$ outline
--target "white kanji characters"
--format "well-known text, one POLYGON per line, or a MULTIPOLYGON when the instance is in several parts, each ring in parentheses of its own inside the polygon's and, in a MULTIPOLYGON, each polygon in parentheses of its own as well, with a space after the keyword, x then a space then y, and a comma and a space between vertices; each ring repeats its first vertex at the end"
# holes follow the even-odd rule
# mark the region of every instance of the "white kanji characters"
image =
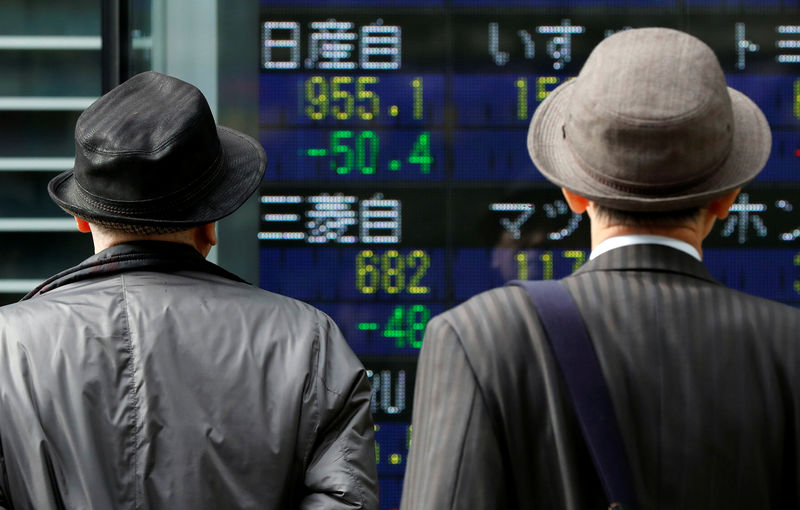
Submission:
POLYGON ((358 35, 352 31, 354 24, 350 22, 340 22, 333 19, 323 22, 313 22, 309 25, 312 31, 309 36, 309 56, 305 62, 306 68, 333 69, 354 69, 357 64, 353 60, 355 45, 358 35))
POLYGON ((270 209, 261 217, 269 231, 258 232, 258 239, 262 240, 277 241, 301 241, 306 239, 306 234, 302 231, 292 229, 301 228, 301 225, 294 225, 301 222, 301 216, 296 210, 303 201, 303 197, 295 195, 267 195, 261 197, 260 202, 270 209))
MULTIPOLYGON (((400 69, 402 64, 402 28, 396 25, 384 25, 382 18, 358 29, 353 22, 330 19, 324 21, 313 21, 308 24, 308 54, 304 61, 305 68, 310 69, 341 70, 366 69, 393 70, 400 69)), ((299 23, 294 21, 265 21, 262 26, 262 69, 298 69, 301 65, 301 37, 304 37, 299 23)))
MULTIPOLYGON (((800 226, 787 232, 782 232, 779 236, 780 241, 787 242, 791 242, 796 240, 800 238, 800 226)), ((780 199, 775 202, 775 207, 780 211, 787 213, 792 213, 794 210, 794 205, 789 201, 784 199, 780 199)))
POLYGON ((499 50, 499 23, 493 22, 488 24, 488 51, 497 66, 505 66, 508 62, 510 58, 508 52, 499 50))
POLYGON ((399 370, 394 374, 389 369, 384 369, 377 373, 367 369, 367 374, 372 390, 370 409, 373 415, 377 414, 379 411, 389 415, 394 415, 402 413, 406 408, 407 393, 406 370, 399 370))
POLYGON ((295 69, 299 67, 300 61, 300 28, 298 23, 294 22, 280 22, 268 21, 263 24, 263 33, 262 66, 266 69, 295 69), (276 48, 280 49, 277 51, 273 50, 276 48))
MULTIPOLYGON (((796 38, 794 39, 780 39, 776 41, 776 46, 780 51, 789 50, 800 50, 800 40, 796 38)), ((776 32, 782 36, 787 35, 791 35, 796 36, 800 35, 800 26, 796 25, 780 25, 776 27, 776 32)), ((781 53, 776 56, 777 63, 800 63, 800 54, 796 53, 781 53)))
POLYGON ((352 244, 357 242, 356 236, 348 234, 348 230, 357 223, 356 213, 352 208, 357 201, 357 197, 348 195, 339 194, 331 195, 324 193, 320 195, 308 197, 307 202, 313 205, 313 209, 306 211, 308 233, 306 238, 308 243, 337 243, 352 244))
POLYGON ((381 193, 377 193, 368 199, 361 200, 353 195, 322 193, 314 196, 282 195, 266 195, 261 197, 261 201, 268 209, 261 217, 265 230, 258 233, 258 239, 266 241, 299 241, 314 244, 336 243, 340 244, 371 243, 389 244, 401 242, 401 201, 394 199, 385 199, 381 193), (300 231, 304 226, 306 231, 300 231))
POLYGON ((584 26, 572 26, 570 19, 563 19, 561 25, 545 26, 541 26, 537 27, 537 33, 542 34, 554 34, 553 38, 549 40, 546 47, 546 51, 549 56, 554 59, 553 68, 559 70, 563 69, 564 65, 571 61, 572 36, 575 34, 582 34, 586 30, 584 26))
MULTIPOLYGON (((488 26, 488 47, 489 53, 497 66, 505 66, 508 62, 510 58, 508 52, 499 50, 499 24, 495 22, 491 22, 488 26)), ((525 59, 532 60, 535 56, 535 44, 530 33, 526 30, 519 29, 517 33, 523 45, 525 59)))
POLYGON ((746 38, 745 31, 746 29, 745 24, 740 22, 735 24, 735 39, 737 60, 736 65, 737 69, 744 70, 746 66, 746 54, 749 52, 753 53, 759 50, 759 46, 746 38))
POLYGON ((723 225, 721 233, 722 237, 731 237, 736 231, 739 244, 743 244, 748 241, 749 227, 752 225, 758 237, 766 237, 767 233, 767 228, 760 216, 754 213, 764 213, 767 209, 766 204, 760 203, 750 203, 750 198, 748 193, 741 193, 736 202, 729 208, 730 214, 723 225))
POLYGON ((366 25, 361 28, 360 49, 360 56, 359 61, 361 69, 399 69, 402 61, 401 30, 399 26, 384 26, 380 18, 374 25, 366 25))
MULTIPOLYGON (((582 215, 571 212, 564 200, 559 199, 549 203, 542 204, 541 209, 548 220, 555 220, 562 216, 567 218, 567 224, 563 227, 546 233, 545 238, 551 241, 559 241, 572 235, 579 226, 582 215)), ((500 223, 511 236, 513 240, 520 240, 522 236, 522 227, 533 215, 537 207, 531 203, 493 203, 489 205, 491 211, 508 213, 513 212, 520 213, 513 219, 505 217, 500 218, 500 223)))
POLYGON ((533 215, 535 208, 533 204, 527 203, 492 203, 489 210, 500 212, 520 212, 514 220, 504 217, 499 220, 504 229, 509 232, 514 240, 519 240, 521 236, 521 229, 523 224, 533 215))
POLYGON ((401 243, 401 201, 394 199, 385 199, 381 193, 376 193, 371 199, 363 200, 360 204, 360 242, 365 243, 401 243))
POLYGON ((547 218, 551 219, 555 219, 561 216, 568 216, 567 224, 561 228, 548 233, 547 238, 553 241, 559 241, 573 234, 577 229, 583 216, 579 214, 572 212, 565 201, 560 199, 550 203, 544 204, 542 208, 547 218))

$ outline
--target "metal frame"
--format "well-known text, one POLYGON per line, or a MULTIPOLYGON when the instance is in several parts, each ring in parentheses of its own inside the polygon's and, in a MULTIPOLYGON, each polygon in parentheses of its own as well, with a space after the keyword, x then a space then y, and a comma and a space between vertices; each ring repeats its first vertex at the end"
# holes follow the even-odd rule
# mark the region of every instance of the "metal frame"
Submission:
POLYGON ((129 6, 129 0, 101 0, 101 37, 102 43, 101 52, 102 90, 104 94, 127 78, 128 62, 130 47, 130 34, 128 18, 129 6))
POLYGON ((71 50, 100 50, 102 47, 102 38, 93 36, 0 36, 0 50, 54 50, 58 51, 71 50))

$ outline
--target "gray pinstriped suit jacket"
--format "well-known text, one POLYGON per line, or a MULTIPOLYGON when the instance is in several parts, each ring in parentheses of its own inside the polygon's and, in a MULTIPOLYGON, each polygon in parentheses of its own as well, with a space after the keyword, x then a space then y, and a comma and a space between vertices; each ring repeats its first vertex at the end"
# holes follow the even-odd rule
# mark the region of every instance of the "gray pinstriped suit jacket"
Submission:
MULTIPOLYGON (((679 251, 655 244, 617 248, 591 261, 563 281, 576 300, 593 339, 610 390, 635 478, 634 482, 641 509, 798 509, 800 482, 798 476, 800 408, 800 310, 731 290, 713 280, 701 263, 679 251)), ((490 290, 433 319, 428 326, 418 367, 412 442, 401 507, 406 510, 546 508, 574 510, 601 509, 607 506, 558 372, 527 294, 522 288, 509 287, 490 290)))

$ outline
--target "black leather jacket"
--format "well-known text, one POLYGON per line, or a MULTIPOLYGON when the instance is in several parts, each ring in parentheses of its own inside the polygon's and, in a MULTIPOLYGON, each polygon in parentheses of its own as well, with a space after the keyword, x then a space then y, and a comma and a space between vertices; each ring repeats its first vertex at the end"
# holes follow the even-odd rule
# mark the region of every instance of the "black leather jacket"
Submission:
POLYGON ((116 245, 53 277, 21 302, 0 309, 0 509, 289 509, 293 508, 376 509, 378 505, 372 417, 369 413, 370 393, 365 371, 332 321, 325 314, 301 302, 255 288, 205 260, 194 249, 180 244, 147 242, 116 245))

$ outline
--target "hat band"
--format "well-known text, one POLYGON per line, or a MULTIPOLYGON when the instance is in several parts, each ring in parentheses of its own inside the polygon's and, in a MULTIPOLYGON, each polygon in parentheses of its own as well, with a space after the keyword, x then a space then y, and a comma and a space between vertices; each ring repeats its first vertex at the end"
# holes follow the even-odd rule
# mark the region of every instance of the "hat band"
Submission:
POLYGON ((179 209, 188 202, 192 202, 199 196, 205 194, 222 175, 223 161, 223 148, 220 144, 220 149, 210 167, 197 178, 182 189, 174 193, 153 199, 144 200, 135 202, 110 200, 99 197, 84 189, 79 182, 75 180, 76 188, 82 199, 93 207, 117 215, 128 216, 134 218, 138 216, 148 215, 170 209, 179 209))
POLYGON ((723 153, 718 161, 714 162, 691 178, 676 183, 654 183, 650 184, 627 181, 609 176, 594 168, 575 150, 566 135, 566 127, 562 124, 562 132, 566 141, 566 145, 575 162, 582 171, 595 181, 603 185, 628 194, 647 196, 654 196, 679 193, 689 189, 698 184, 705 181, 709 175, 713 174, 725 164, 731 152, 732 145, 729 143, 727 150, 723 153))

